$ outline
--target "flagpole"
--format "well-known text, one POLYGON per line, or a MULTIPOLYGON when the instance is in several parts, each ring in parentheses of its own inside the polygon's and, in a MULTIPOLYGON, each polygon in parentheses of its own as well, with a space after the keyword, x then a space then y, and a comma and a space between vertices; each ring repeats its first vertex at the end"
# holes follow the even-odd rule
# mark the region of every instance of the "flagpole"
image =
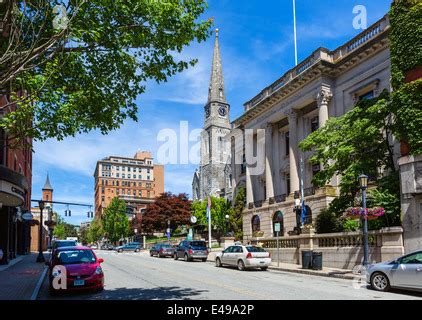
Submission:
POLYGON ((294 38, 295 56, 295 64, 297 67, 298 63, 298 59, 297 44, 297 37, 296 20, 296 11, 295 0, 293 0, 293 10, 294 28, 294 38))

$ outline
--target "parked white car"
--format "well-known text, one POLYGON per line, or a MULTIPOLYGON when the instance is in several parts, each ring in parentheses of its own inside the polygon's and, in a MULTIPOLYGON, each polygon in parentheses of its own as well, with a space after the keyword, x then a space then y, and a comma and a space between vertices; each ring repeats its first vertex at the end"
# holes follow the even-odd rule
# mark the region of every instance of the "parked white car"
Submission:
POLYGON ((387 291, 391 288, 397 288, 411 290, 422 291, 422 251, 418 251, 399 258, 378 264, 368 266, 367 281, 371 286, 374 289, 378 291, 387 291))
POLYGON ((271 263, 271 257, 269 252, 264 249, 260 247, 252 246, 235 245, 229 247, 216 255, 215 262, 217 267, 228 266, 236 266, 241 271, 248 269, 259 268, 264 271, 267 270, 271 263))

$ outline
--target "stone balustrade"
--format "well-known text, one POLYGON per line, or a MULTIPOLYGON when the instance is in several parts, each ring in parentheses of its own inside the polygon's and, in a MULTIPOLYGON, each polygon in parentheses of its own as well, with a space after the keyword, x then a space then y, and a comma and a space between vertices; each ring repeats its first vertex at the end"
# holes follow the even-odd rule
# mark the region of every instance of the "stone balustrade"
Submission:
MULTIPOLYGON (((304 250, 311 250, 318 251, 323 253, 323 263, 325 267, 351 269, 356 265, 362 264, 363 258, 363 234, 360 232, 353 232, 322 234, 316 234, 312 231, 297 236, 279 237, 281 262, 301 264, 301 252, 304 250)), ((400 227, 393 227, 374 231, 370 231, 368 235, 369 245, 369 259, 371 263, 376 263, 389 260, 400 256, 404 254, 403 239, 403 229, 400 227)), ((276 238, 257 238, 249 240, 253 244, 260 245, 272 253, 273 258, 277 256, 277 242, 276 238)))

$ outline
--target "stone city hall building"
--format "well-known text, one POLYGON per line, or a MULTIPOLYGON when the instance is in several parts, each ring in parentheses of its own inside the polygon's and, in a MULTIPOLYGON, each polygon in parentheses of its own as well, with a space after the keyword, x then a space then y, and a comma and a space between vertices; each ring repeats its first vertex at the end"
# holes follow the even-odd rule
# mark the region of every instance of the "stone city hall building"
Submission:
POLYGON ((142 213, 145 208, 150 204, 154 202, 155 198, 164 192, 164 166, 155 164, 151 153, 146 151, 138 151, 133 158, 113 156, 98 161, 96 167, 94 175, 95 181, 95 217, 101 217, 105 209, 111 202, 113 198, 117 197, 125 201, 127 207, 133 209, 132 213, 142 213))
MULTIPOLYGON (((300 198, 301 158, 303 159, 303 177, 305 201, 307 206, 307 222, 311 223, 319 212, 326 207, 337 196, 340 177, 335 176, 326 187, 317 189, 311 183, 314 174, 319 171, 321 167, 309 164, 311 153, 302 153, 297 145, 311 133, 324 125, 329 118, 341 116, 353 108, 358 100, 377 96, 385 89, 390 90, 390 56, 388 36, 389 30, 389 20, 386 16, 343 45, 333 51, 320 47, 310 56, 262 91, 244 105, 244 113, 232 123, 232 132, 228 137, 231 141, 232 155, 231 160, 233 188, 246 187, 247 202, 244 212, 243 225, 245 240, 260 237, 271 237, 275 235, 274 224, 280 222, 282 226, 281 236, 285 236, 296 227, 295 200, 300 198), (245 147, 235 141, 245 135, 247 129, 254 129, 254 145, 260 144, 265 140, 265 169, 262 175, 252 175, 250 166, 234 159, 245 159, 245 147), (265 129, 265 138, 257 141, 257 129, 265 129)), ((399 158, 399 146, 397 142, 396 155, 399 158)))

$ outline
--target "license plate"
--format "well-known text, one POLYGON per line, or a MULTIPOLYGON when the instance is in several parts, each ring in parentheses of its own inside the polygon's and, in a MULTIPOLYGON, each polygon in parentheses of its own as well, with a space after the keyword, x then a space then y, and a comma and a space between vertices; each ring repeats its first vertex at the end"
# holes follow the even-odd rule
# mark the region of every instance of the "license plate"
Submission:
POLYGON ((83 280, 74 280, 74 286, 81 286, 85 285, 85 281, 83 280))
POLYGON ((264 264, 266 262, 264 261, 260 261, 260 264, 264 264))

